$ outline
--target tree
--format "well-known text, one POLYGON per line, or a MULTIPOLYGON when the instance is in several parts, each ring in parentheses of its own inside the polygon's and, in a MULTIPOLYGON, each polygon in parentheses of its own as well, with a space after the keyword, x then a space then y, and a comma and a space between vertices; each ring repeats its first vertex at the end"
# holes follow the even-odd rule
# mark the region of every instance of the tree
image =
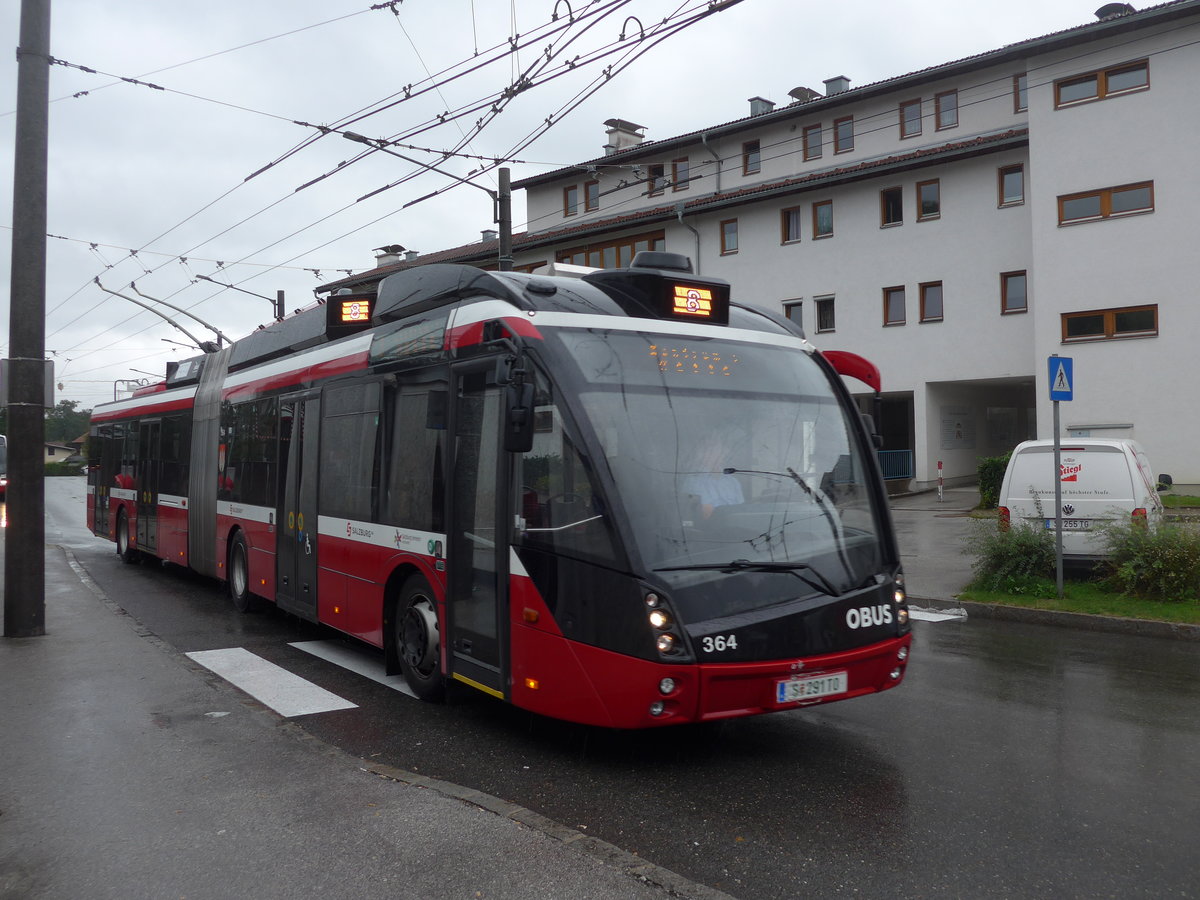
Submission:
POLYGON ((46 412, 45 423, 45 441, 55 443, 70 443, 88 432, 91 410, 78 410, 79 401, 63 400, 46 412))

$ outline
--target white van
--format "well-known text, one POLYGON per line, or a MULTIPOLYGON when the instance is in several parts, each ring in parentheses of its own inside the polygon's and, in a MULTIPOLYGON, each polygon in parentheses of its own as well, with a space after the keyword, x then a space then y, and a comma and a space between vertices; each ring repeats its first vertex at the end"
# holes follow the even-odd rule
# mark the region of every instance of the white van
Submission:
POLYGON ((1086 561, 1104 558, 1104 547, 1097 528, 1106 521, 1139 520, 1154 528, 1162 520, 1163 506, 1157 490, 1158 481, 1169 482, 1169 476, 1155 477, 1143 448, 1135 441, 1068 438, 1062 440, 1059 472, 1054 471, 1054 440, 1024 441, 1014 449, 1006 470, 999 498, 1000 528, 1019 523, 1054 531, 1055 525, 1055 475, 1060 480, 1064 559, 1086 561))

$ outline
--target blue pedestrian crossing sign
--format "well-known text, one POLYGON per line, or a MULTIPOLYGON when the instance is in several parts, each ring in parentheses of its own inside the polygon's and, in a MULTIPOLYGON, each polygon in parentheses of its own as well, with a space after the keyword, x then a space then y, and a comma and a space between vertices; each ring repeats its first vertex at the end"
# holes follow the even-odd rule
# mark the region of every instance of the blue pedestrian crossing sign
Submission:
POLYGON ((1050 356, 1048 360, 1049 392, 1051 401, 1071 401, 1073 397, 1073 359, 1068 357, 1050 356))

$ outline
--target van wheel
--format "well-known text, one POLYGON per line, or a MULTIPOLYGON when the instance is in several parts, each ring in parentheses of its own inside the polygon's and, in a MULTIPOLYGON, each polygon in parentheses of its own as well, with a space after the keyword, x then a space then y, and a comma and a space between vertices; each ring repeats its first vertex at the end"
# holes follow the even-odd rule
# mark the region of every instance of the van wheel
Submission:
POLYGON ((445 698, 445 681, 441 671, 440 650, 440 633, 435 598, 425 579, 418 575, 413 575, 405 583, 398 598, 394 623, 393 641, 403 674, 408 685, 420 699, 431 702, 442 702, 445 698))
POLYGON ((235 609, 242 613, 249 613, 258 609, 258 598, 249 590, 248 549, 243 535, 239 532, 235 537, 230 549, 228 563, 229 581, 229 590, 235 609))
POLYGON ((132 564, 138 561, 140 554, 131 544, 129 534, 128 520, 123 508, 118 514, 116 530, 116 539, 117 553, 122 561, 127 564, 132 564))

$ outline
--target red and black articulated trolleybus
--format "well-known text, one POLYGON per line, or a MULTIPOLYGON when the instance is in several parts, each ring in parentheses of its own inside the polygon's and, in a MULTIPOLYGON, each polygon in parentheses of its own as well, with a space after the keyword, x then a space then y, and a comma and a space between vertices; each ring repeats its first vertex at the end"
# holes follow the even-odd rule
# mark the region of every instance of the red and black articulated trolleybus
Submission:
POLYGON ((93 411, 87 522, 127 560, 158 557, 222 580, 242 611, 263 600, 383 649, 383 663, 424 699, 440 699, 451 679, 540 714, 594 725, 633 728, 742 716, 854 697, 895 687, 904 677, 911 636, 897 546, 868 428, 833 366, 784 318, 731 302, 728 283, 694 275, 685 256, 640 253, 630 269, 589 272, 580 278, 493 272, 457 265, 428 265, 391 275, 373 296, 336 296, 216 352, 169 366, 165 382, 93 411))

